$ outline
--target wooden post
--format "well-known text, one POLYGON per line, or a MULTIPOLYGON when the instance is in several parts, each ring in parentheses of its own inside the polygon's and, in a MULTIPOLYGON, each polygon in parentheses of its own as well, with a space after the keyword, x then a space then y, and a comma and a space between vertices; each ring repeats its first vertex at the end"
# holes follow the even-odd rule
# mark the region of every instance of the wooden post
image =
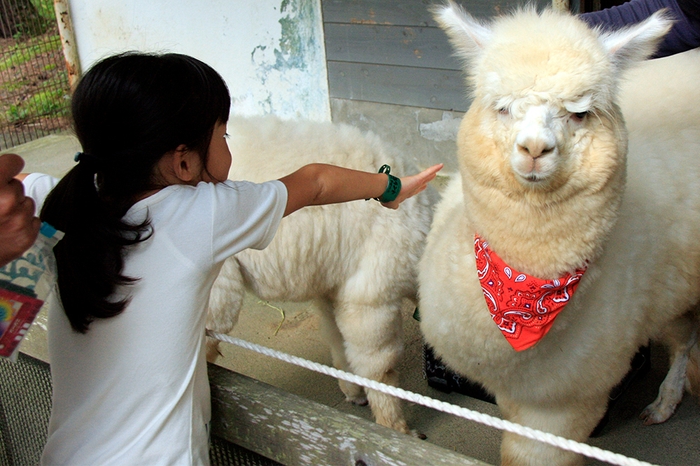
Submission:
POLYGON ((54 8, 58 25, 59 33, 61 38, 63 51, 68 75, 68 80, 72 92, 74 90, 81 75, 80 62, 78 54, 76 42, 69 9, 68 0, 54 0, 54 8))
POLYGON ((486 464, 430 443, 395 431, 362 418, 340 412, 332 408, 298 396, 210 363, 209 372, 212 401, 212 434, 288 466, 303 465, 363 465, 370 466, 377 465, 486 466, 486 464))

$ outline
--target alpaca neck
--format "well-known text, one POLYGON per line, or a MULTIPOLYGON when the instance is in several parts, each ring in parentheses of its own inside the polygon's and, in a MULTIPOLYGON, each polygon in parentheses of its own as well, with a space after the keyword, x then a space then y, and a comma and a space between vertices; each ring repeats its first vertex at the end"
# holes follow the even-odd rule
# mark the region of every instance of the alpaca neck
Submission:
MULTIPOLYGON (((463 166, 461 171, 462 175, 466 219, 470 235, 477 233, 489 242, 493 250, 511 266, 525 273, 545 279, 554 279, 583 266, 587 262, 592 262, 599 256, 610 231, 616 222, 625 182, 625 159, 624 154, 608 173, 607 177, 562 197, 561 189, 551 192, 518 189, 509 191, 494 183, 484 182, 463 166)), ((619 144, 618 148, 626 152, 625 144, 619 144)))
POLYGON ((475 231, 466 234, 477 233, 489 241, 493 250, 514 268, 534 276, 547 279, 557 278, 566 272, 570 272, 597 258, 616 219, 620 196, 613 189, 585 196, 579 196, 548 205, 533 205, 524 200, 517 200, 504 196, 501 192, 478 185, 474 179, 463 179, 467 222, 475 231))
POLYGON ((493 110, 479 105, 476 100, 463 119, 457 141, 465 207, 466 233, 471 238, 476 232, 489 243, 493 251, 512 267, 530 275, 544 279, 554 279, 594 261, 600 254, 611 229, 616 222, 625 184, 627 137, 621 113, 616 105, 588 120, 586 126, 561 138, 557 147, 559 168, 540 184, 528 185, 515 175, 510 160, 514 139, 504 132, 503 126, 493 121, 493 110))

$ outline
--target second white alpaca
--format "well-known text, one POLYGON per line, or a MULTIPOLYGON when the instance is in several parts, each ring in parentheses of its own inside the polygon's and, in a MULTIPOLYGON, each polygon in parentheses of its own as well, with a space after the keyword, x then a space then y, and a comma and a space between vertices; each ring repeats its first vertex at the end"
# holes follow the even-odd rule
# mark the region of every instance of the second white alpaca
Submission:
MULTIPOLYGON (((417 284, 417 265, 432 217, 430 193, 424 192, 402 203, 398 210, 386 209, 374 200, 305 208, 284 218, 271 244, 263 251, 246 250, 226 261, 212 291, 208 327, 217 332, 228 333, 236 323, 246 289, 265 300, 298 302, 313 300, 320 311, 322 332, 330 347, 334 366, 358 375, 397 386, 399 378, 396 368, 403 353, 402 322, 401 309, 404 299, 416 300, 417 284)), ((386 148, 377 136, 347 125, 301 121, 286 121, 270 116, 247 119, 234 117, 228 124, 229 144, 233 158, 230 178, 259 182, 279 178, 309 163, 318 162, 375 172, 384 164, 390 165, 392 173, 398 177, 419 172, 414 165, 386 148)), ((361 387, 341 381, 340 386, 349 401, 361 404, 368 402, 378 423, 405 433, 409 432, 398 399, 370 390, 366 395, 361 387)), ((210 360, 216 357, 216 343, 210 342, 208 354, 210 360)))
MULTIPOLYGON (((527 10, 496 19, 492 24, 479 23, 452 2, 435 13, 466 65, 475 100, 462 122, 458 139, 459 175, 443 193, 419 268, 421 328, 427 341, 450 367, 493 392, 505 419, 583 442, 605 413, 609 391, 622 379, 636 350, 654 337, 671 342, 674 364, 657 401, 644 412, 646 423, 662 422, 672 413, 682 393, 688 358, 696 344, 697 320, 691 309, 700 301, 700 132, 698 124, 698 55, 690 69, 670 71, 661 61, 643 71, 661 70, 655 75, 635 74, 624 94, 624 111, 629 124, 629 143, 617 92, 623 70, 649 56, 671 24, 658 14, 631 29, 606 34, 591 30, 573 15, 527 10)), ((577 455, 506 432, 500 451, 503 465, 565 465, 582 463, 577 455)))

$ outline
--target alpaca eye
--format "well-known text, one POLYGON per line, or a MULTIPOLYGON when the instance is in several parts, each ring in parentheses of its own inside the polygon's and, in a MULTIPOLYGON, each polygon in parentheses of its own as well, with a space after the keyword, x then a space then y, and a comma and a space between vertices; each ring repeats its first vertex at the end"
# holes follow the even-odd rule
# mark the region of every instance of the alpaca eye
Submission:
POLYGON ((585 111, 587 112, 582 112, 574 113, 572 114, 573 118, 579 121, 581 121, 587 116, 589 112, 585 111))
POLYGON ((497 110, 499 114, 504 116, 508 116, 510 113, 508 109, 509 108, 502 107, 504 108, 500 108, 497 110))

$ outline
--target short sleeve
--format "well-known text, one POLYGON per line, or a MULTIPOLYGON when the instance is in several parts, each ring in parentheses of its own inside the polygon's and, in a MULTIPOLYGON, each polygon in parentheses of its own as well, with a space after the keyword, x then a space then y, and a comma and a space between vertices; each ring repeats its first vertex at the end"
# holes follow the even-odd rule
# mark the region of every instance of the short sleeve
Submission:
POLYGON ((213 211, 213 253, 215 261, 222 260, 244 249, 264 249, 272 240, 283 217, 287 202, 287 191, 285 185, 278 180, 263 183, 241 182, 235 182, 229 181, 218 184, 213 199, 214 204, 213 211))
POLYGON ((36 205, 35 215, 38 216, 43 206, 44 201, 52 189, 57 185, 59 180, 56 178, 45 174, 35 173, 31 173, 23 180, 23 184, 26 196, 32 198, 36 205))

